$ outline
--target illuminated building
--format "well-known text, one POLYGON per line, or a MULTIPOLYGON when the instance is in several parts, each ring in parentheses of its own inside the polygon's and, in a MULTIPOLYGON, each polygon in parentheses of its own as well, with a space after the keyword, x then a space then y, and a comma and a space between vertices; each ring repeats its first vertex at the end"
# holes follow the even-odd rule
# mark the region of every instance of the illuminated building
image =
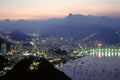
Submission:
POLYGON ((18 44, 11 45, 11 52, 15 52, 16 53, 22 51, 22 43, 16 43, 18 44))
POLYGON ((7 51, 6 46, 6 43, 2 43, 1 46, 1 51, 4 55, 7 51))
POLYGON ((104 44, 98 43, 97 46, 100 47, 104 44))

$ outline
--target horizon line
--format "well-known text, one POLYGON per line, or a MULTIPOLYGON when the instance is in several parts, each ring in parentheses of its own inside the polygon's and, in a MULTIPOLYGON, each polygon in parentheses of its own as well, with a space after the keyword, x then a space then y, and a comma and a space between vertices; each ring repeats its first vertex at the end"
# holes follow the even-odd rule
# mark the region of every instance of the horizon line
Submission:
POLYGON ((88 15, 76 13, 75 14, 73 13, 68 13, 70 14, 60 17, 55 17, 45 18, 39 19, 41 18, 27 18, 29 19, 25 18, 14 19, 8 18, 0 19, 0 21, 14 21, 25 20, 29 20, 27 21, 32 20, 41 20, 41 21, 53 19, 62 19, 70 15, 76 16, 75 15, 89 16, 98 17, 102 17, 115 18, 120 18, 120 16, 111 16, 103 15, 99 15, 87 14, 88 15))

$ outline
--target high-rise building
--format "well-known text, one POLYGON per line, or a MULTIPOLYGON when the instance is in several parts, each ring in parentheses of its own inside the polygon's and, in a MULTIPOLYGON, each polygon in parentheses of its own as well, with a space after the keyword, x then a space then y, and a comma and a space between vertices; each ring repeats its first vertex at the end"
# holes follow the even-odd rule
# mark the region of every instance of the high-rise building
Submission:
POLYGON ((18 52, 22 51, 22 46, 23 48, 22 43, 17 43, 13 45, 11 45, 11 52, 17 53, 18 52))
POLYGON ((4 55, 7 51, 6 43, 2 43, 1 46, 1 51, 4 55))

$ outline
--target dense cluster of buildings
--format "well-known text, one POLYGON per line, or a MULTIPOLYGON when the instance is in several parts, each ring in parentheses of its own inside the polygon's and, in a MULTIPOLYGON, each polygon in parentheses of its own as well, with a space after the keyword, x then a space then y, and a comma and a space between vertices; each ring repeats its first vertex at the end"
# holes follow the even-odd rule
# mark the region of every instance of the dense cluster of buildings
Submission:
MULTIPOLYGON (((104 46, 101 42, 97 42, 95 43, 91 46, 88 44, 86 44, 78 40, 79 41, 75 41, 72 37, 61 37, 55 36, 43 37, 39 36, 39 34, 37 33, 33 34, 29 34, 31 37, 32 38, 31 41, 21 41, 13 40, 10 35, 3 34, 1 32, 0 37, 4 39, 5 41, 0 44, 1 48, 1 49, 0 53, 9 54, 15 54, 30 55, 40 56, 49 57, 47 56, 52 57, 50 56, 55 57, 61 57, 68 56, 68 55, 71 56, 80 54, 79 55, 79 56, 84 55, 85 55, 89 52, 92 47, 92 49, 95 48, 100 48, 104 46), (67 53, 67 56, 65 53, 65 55, 60 56, 59 51, 57 55, 57 52, 58 48, 61 51, 66 51, 67 53), (9 48, 8 50, 7 43, 5 42, 9 42, 9 48), (55 51, 52 51, 53 50, 55 51)), ((113 47, 111 48, 117 48, 115 47, 111 46, 113 47)), ((120 46, 116 47, 119 48, 119 47, 120 46)))

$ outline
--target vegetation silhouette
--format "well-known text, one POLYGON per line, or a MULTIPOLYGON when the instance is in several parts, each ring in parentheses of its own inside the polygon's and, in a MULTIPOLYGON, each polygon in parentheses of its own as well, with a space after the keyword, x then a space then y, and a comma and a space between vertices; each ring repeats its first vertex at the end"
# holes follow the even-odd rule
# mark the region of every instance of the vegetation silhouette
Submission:
POLYGON ((8 60, 5 56, 1 55, 0 56, 0 71, 2 71, 7 64, 8 62, 8 60))
POLYGON ((3 80, 26 80, 29 72, 29 67, 32 63, 33 59, 32 61, 32 58, 26 58, 22 60, 21 60, 17 63, 16 63, 14 67, 3 76, 2 77, 3 80))
POLYGON ((62 72, 55 68, 52 63, 51 63, 44 59, 42 59, 39 64, 38 67, 38 69, 32 71, 30 75, 29 74, 29 79, 27 80, 72 80, 62 72))
POLYGON ((52 63, 51 63, 47 60, 43 58, 35 57, 27 57, 21 60, 17 63, 16 63, 14 67, 4 75, 0 77, 0 80, 72 80, 66 75, 64 75, 66 74, 62 72, 55 68, 52 63), (30 68, 33 63, 34 63, 37 62, 38 64, 37 68, 31 69, 30 68))

